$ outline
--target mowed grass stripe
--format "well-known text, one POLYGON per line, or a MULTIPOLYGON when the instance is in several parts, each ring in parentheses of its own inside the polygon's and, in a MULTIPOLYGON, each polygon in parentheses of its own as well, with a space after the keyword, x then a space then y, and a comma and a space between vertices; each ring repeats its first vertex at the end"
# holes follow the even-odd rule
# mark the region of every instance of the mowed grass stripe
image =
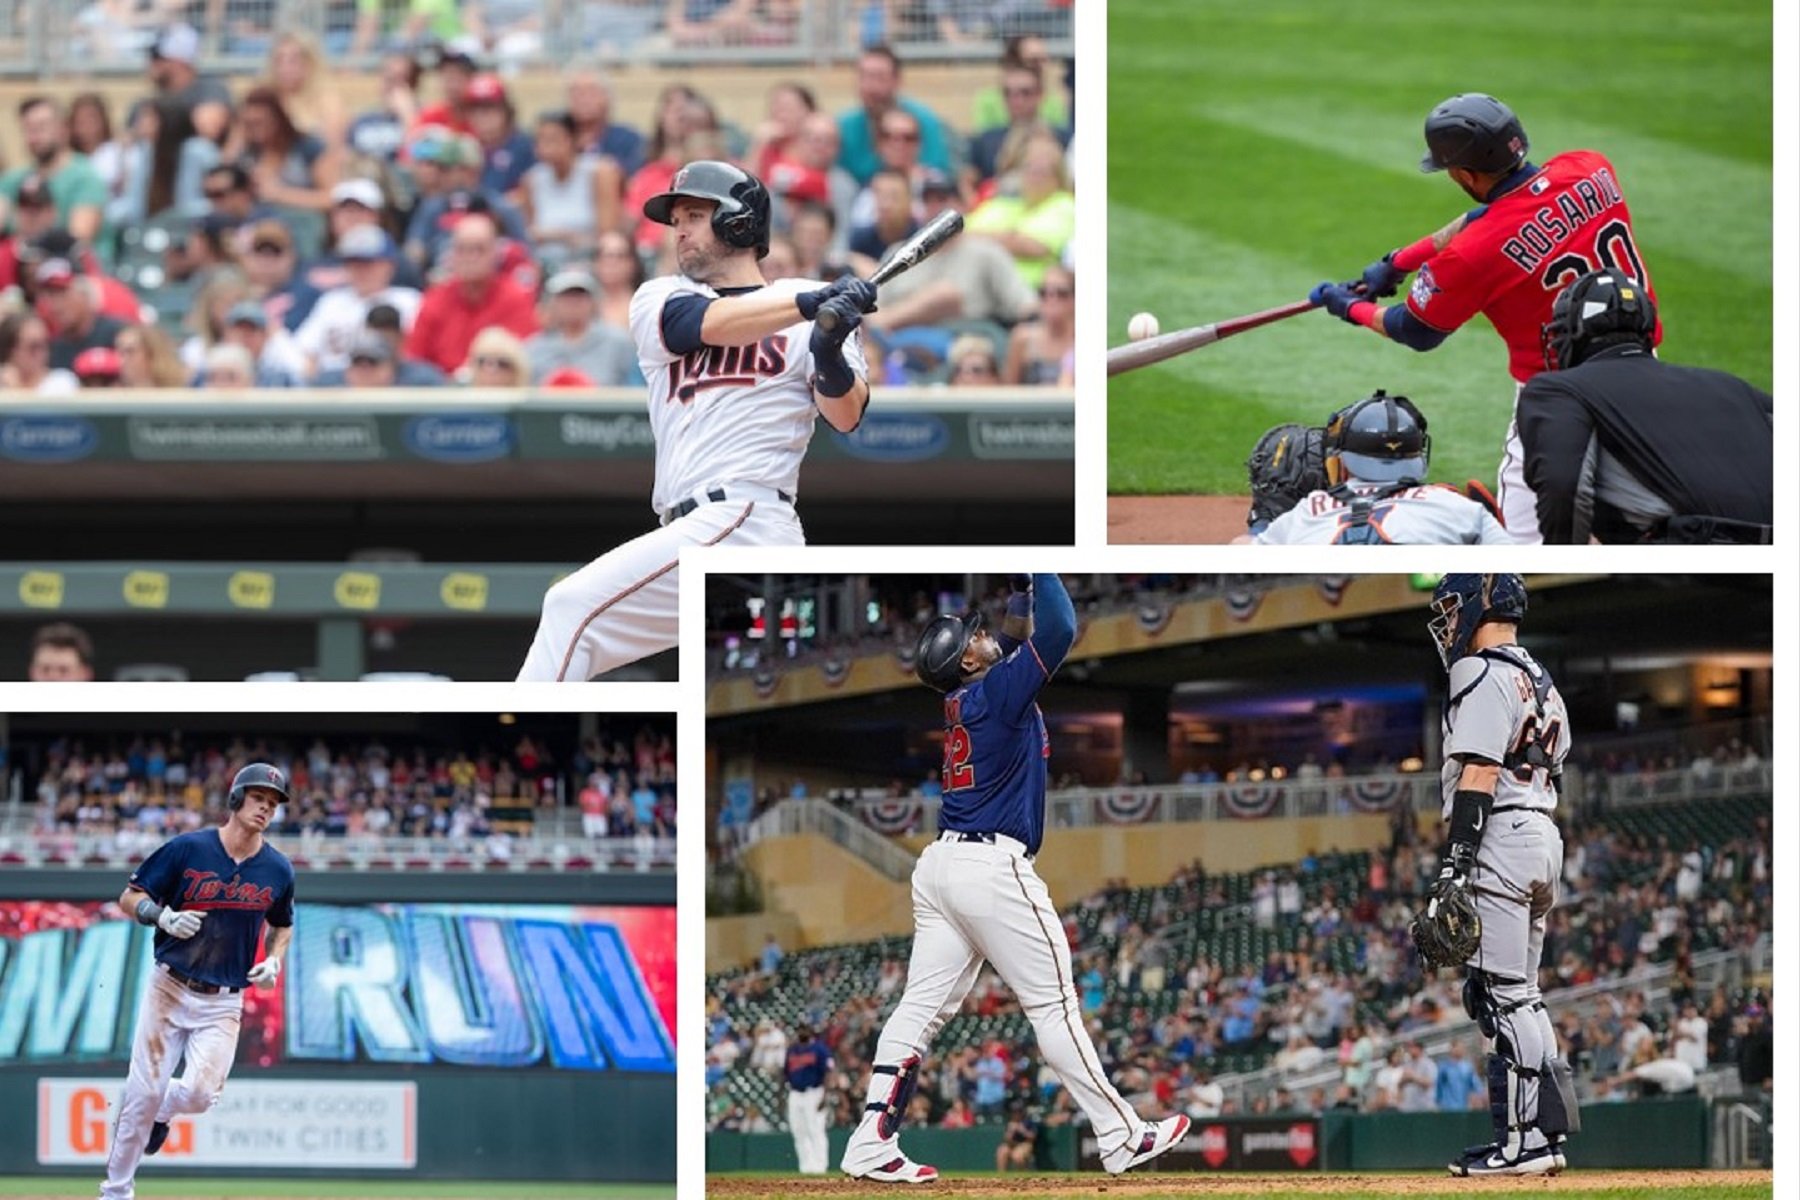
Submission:
MULTIPOLYGON (((1479 319, 1431 354, 1421 355, 1352 329, 1322 313, 1310 312, 1109 381, 1109 445, 1114 463, 1109 485, 1114 492, 1196 491, 1239 494, 1247 489, 1242 463, 1263 430, 1284 421, 1320 422, 1333 410, 1380 388, 1414 397, 1425 411, 1434 438, 1433 479, 1461 481, 1471 476, 1492 482, 1511 408, 1512 384, 1504 373, 1504 350, 1486 322, 1479 319)), ((1111 345, 1124 342, 1123 324, 1135 310, 1155 311, 1166 330, 1201 324, 1275 305, 1290 297, 1279 289, 1282 278, 1304 277, 1304 264, 1263 254, 1115 202, 1108 221, 1115 256, 1125 252, 1154 265, 1108 281, 1111 345)))
MULTIPOLYGON (((1769 15, 1766 6, 1732 0, 1689 12, 1673 0, 1602 0, 1573 11, 1536 0, 1447 15, 1440 6, 1402 0, 1376 7, 1265 0, 1251 7, 1215 0, 1183 4, 1112 0, 1111 12, 1109 343, 1121 343, 1130 313, 1151 309, 1168 330, 1300 299, 1317 280, 1349 278, 1378 253, 1435 229, 1470 204, 1446 177, 1419 175, 1420 127, 1429 104, 1459 90, 1493 90, 1520 111, 1540 160, 1564 148, 1596 148, 1618 165, 1663 305, 1669 360, 1728 369, 1766 388, 1772 383, 1769 15)), ((1511 405, 1504 349, 1484 321, 1472 322, 1436 351, 1420 356, 1323 317, 1304 317, 1111 381, 1110 486, 1113 491, 1243 491, 1243 460, 1262 429, 1283 420, 1314 420, 1379 385, 1414 396, 1432 423, 1435 479, 1492 478, 1511 405)))

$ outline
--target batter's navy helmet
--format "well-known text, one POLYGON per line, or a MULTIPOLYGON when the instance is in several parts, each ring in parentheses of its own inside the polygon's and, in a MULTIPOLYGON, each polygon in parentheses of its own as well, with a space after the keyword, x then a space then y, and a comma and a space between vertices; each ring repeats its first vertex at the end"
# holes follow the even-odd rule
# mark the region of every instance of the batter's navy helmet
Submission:
POLYGON ((1420 171, 1431 172, 1456 167, 1487 173, 1505 173, 1524 161, 1530 144, 1518 118, 1508 106, 1490 95, 1469 92, 1451 97, 1435 107, 1426 119, 1424 130, 1428 152, 1420 162, 1420 171))
POLYGON ((1491 621, 1522 622, 1527 608, 1527 593, 1521 577, 1516 574, 1445 574, 1436 587, 1431 604, 1435 617, 1427 624, 1446 671, 1456 661, 1467 655, 1469 645, 1478 626, 1491 621))
POLYGON ((1646 288, 1623 273, 1609 268, 1586 273, 1569 284, 1555 299, 1551 319, 1543 331, 1545 366, 1549 370, 1568 369, 1586 360, 1594 351, 1609 345, 1636 343, 1648 349, 1653 338, 1657 319, 1655 305, 1646 288))
POLYGON ((965 616, 941 615, 933 620, 920 635, 915 649, 915 673, 922 682, 940 692, 948 693, 960 684, 963 676, 961 662, 971 639, 982 628, 983 618, 978 609, 965 616))
POLYGON ((673 205, 678 198, 690 198, 714 201, 718 205, 711 220, 714 231, 725 244, 739 248, 755 248, 759 260, 769 252, 771 202, 768 191, 754 176, 731 164, 712 160, 699 160, 688 164, 677 171, 668 190, 653 196, 645 202, 643 211, 647 218, 666 225, 673 224, 673 205))
POLYGON ((1370 482, 1424 481, 1429 460, 1430 444, 1425 417, 1406 396, 1389 396, 1379 388, 1373 395, 1335 413, 1325 428, 1324 454, 1328 479, 1333 485, 1344 482, 1347 476, 1370 482))
POLYGON ((239 770, 235 776, 228 796, 227 807, 235 812, 243 806, 250 788, 265 788, 276 792, 284 803, 290 799, 287 777, 281 769, 267 763, 252 763, 239 770))

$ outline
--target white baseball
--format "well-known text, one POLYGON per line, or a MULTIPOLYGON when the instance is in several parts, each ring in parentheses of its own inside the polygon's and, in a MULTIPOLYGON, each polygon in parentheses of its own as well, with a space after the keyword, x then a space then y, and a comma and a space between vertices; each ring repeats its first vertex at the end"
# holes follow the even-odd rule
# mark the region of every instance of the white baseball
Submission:
POLYGON ((1128 338, 1134 342, 1157 336, 1160 328, 1157 318, 1149 312, 1139 312, 1130 318, 1128 325, 1128 338))

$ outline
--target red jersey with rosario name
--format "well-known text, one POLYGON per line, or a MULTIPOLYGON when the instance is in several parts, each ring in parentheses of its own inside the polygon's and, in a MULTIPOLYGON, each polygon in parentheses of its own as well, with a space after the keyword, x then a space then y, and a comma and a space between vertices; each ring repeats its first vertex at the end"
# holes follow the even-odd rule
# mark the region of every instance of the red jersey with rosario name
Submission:
MULTIPOLYGON (((1406 303, 1413 316, 1437 331, 1452 333, 1477 314, 1485 315, 1508 346, 1510 375, 1522 383, 1544 369, 1543 334, 1557 294, 1578 276, 1606 267, 1621 271, 1641 283, 1655 300, 1655 292, 1632 228, 1630 213, 1615 170, 1603 154, 1579 149, 1554 156, 1535 173, 1492 202, 1417 271, 1406 303)), ((1653 341, 1660 343, 1662 331, 1659 318, 1653 341)))

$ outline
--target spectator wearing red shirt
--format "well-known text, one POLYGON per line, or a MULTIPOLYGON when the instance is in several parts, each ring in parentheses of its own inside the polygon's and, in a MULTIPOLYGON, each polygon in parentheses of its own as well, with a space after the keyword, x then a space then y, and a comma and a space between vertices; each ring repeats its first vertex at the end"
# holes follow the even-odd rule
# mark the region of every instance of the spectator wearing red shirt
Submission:
POLYGON ((450 278, 430 288, 425 294, 406 345, 407 356, 428 361, 447 373, 461 367, 478 332, 490 326, 500 326, 524 339, 539 330, 535 293, 500 271, 497 226, 487 214, 469 214, 457 224, 450 239, 450 278))
POLYGON ((458 39, 447 46, 439 61, 437 76, 442 96, 438 102, 421 107, 414 118, 409 134, 427 126, 435 125, 447 127, 459 133, 472 133, 466 95, 470 83, 477 73, 478 67, 472 55, 472 48, 458 39))
MULTIPOLYGON (((143 309, 136 295, 120 280, 104 275, 94 254, 65 231, 56 228, 16 248, 15 280, 34 303, 39 314, 50 327, 53 336, 59 332, 52 312, 43 300, 34 275, 37 266, 51 259, 64 259, 76 266, 76 273, 88 278, 97 294, 98 312, 103 316, 134 324, 143 320, 143 309)), ((0 277, 0 288, 9 281, 0 277)))
POLYGON ((604 772, 594 772, 580 793, 579 800, 582 816, 583 835, 590 838, 607 836, 607 812, 610 799, 610 781, 604 772))

